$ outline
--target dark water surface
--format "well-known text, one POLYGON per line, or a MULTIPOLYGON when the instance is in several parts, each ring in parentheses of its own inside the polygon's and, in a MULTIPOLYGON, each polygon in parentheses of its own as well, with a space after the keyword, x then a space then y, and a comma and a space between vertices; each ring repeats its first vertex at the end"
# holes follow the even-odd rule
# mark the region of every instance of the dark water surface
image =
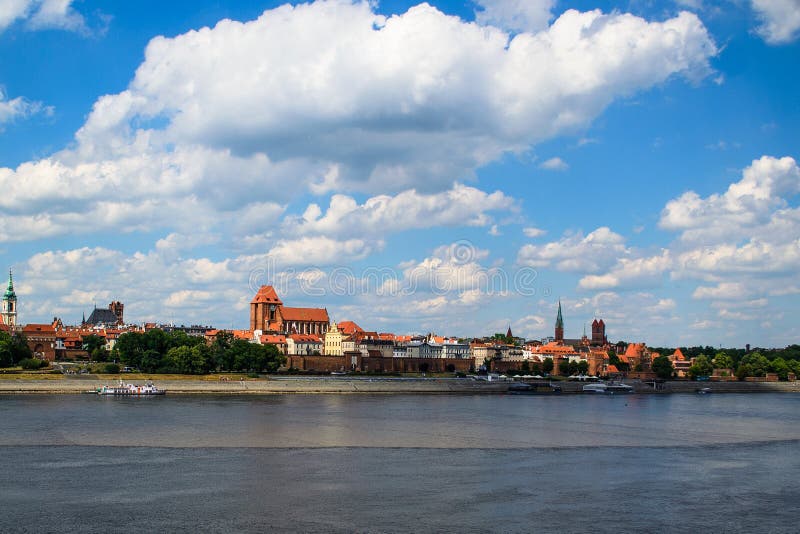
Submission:
POLYGON ((255 532, 272 531, 337 532, 799 532, 800 491, 800 396, 789 394, 612 397, 438 396, 347 396, 171 397, 144 399, 111 399, 92 396, 0 396, 0 532, 255 532))

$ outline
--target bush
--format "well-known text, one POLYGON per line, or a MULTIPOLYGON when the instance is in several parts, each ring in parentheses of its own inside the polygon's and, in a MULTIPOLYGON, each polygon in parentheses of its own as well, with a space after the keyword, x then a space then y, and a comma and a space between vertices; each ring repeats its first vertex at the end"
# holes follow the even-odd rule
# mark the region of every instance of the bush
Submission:
POLYGON ((36 370, 40 369, 49 365, 47 361, 41 360, 34 358, 26 358, 18 362, 22 369, 29 370, 36 370))
POLYGON ((250 372, 252 373, 248 373, 247 376, 249 378, 259 378, 259 374, 254 372, 250 372))
POLYGON ((103 372, 107 374, 116 374, 120 372, 120 367, 118 364, 114 363, 109 363, 103 366, 103 372))

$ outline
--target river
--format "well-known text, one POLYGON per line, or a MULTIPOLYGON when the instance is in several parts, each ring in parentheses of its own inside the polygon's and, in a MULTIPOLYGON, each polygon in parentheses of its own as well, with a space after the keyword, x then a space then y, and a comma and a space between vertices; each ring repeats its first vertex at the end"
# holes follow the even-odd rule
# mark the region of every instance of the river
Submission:
POLYGON ((792 394, 557 396, 464 395, 363 395, 193 396, 115 399, 86 395, 0 396, 0 456, 3 466, 0 484, 0 532, 121 532, 153 530, 172 532, 529 532, 534 531, 595 532, 798 532, 795 504, 800 501, 800 396, 792 394))

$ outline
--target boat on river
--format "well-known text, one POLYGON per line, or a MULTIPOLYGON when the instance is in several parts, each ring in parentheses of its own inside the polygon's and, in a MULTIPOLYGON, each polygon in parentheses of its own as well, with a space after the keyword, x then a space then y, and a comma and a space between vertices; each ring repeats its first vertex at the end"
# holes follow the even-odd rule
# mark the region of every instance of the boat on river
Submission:
POLYGON ((583 393, 602 394, 626 394, 633 393, 634 389, 632 386, 618 382, 610 382, 606 383, 598 382, 584 385, 582 389, 583 393))
POLYGON ((152 382, 149 382, 144 385, 124 384, 121 380, 117 386, 107 386, 105 385, 97 389, 97 394, 107 396, 149 396, 164 395, 166 390, 157 388, 152 382))

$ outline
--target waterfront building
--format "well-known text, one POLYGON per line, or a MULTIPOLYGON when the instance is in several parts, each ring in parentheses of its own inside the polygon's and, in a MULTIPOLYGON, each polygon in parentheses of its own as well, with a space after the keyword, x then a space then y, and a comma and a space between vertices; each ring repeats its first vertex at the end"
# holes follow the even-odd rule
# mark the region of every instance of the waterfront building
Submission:
POLYGON ((120 326, 124 324, 124 318, 123 314, 124 306, 120 301, 114 301, 109 304, 108 308, 98 308, 95 306, 88 319, 84 319, 81 326, 120 326))
POLYGON ((311 334, 291 334, 285 337, 286 345, 286 354, 291 355, 321 355, 323 348, 323 343, 319 336, 311 334))
POLYGON ((330 323, 327 308, 294 308, 284 306, 273 287, 264 285, 258 291, 251 303, 250 316, 250 331, 260 330, 265 333, 282 334, 311 334, 322 336, 327 332, 330 323))
POLYGON ((342 346, 343 340, 343 334, 340 332, 336 323, 332 323, 323 337, 324 349, 324 354, 327 356, 341 356, 345 353, 342 346))
POLYGON ((12 271, 10 269, 7 287, 3 297, 0 313, 1 322, 13 330, 17 325, 17 299, 14 288, 12 271))
POLYGON ((56 331, 51 324, 28 324, 23 327, 22 331, 32 352, 34 357, 43 360, 54 361, 56 354, 56 331))
POLYGON ((406 357, 411 358, 435 359, 442 358, 443 350, 443 345, 436 343, 431 343, 426 340, 421 341, 416 341, 409 343, 406 347, 406 357))

